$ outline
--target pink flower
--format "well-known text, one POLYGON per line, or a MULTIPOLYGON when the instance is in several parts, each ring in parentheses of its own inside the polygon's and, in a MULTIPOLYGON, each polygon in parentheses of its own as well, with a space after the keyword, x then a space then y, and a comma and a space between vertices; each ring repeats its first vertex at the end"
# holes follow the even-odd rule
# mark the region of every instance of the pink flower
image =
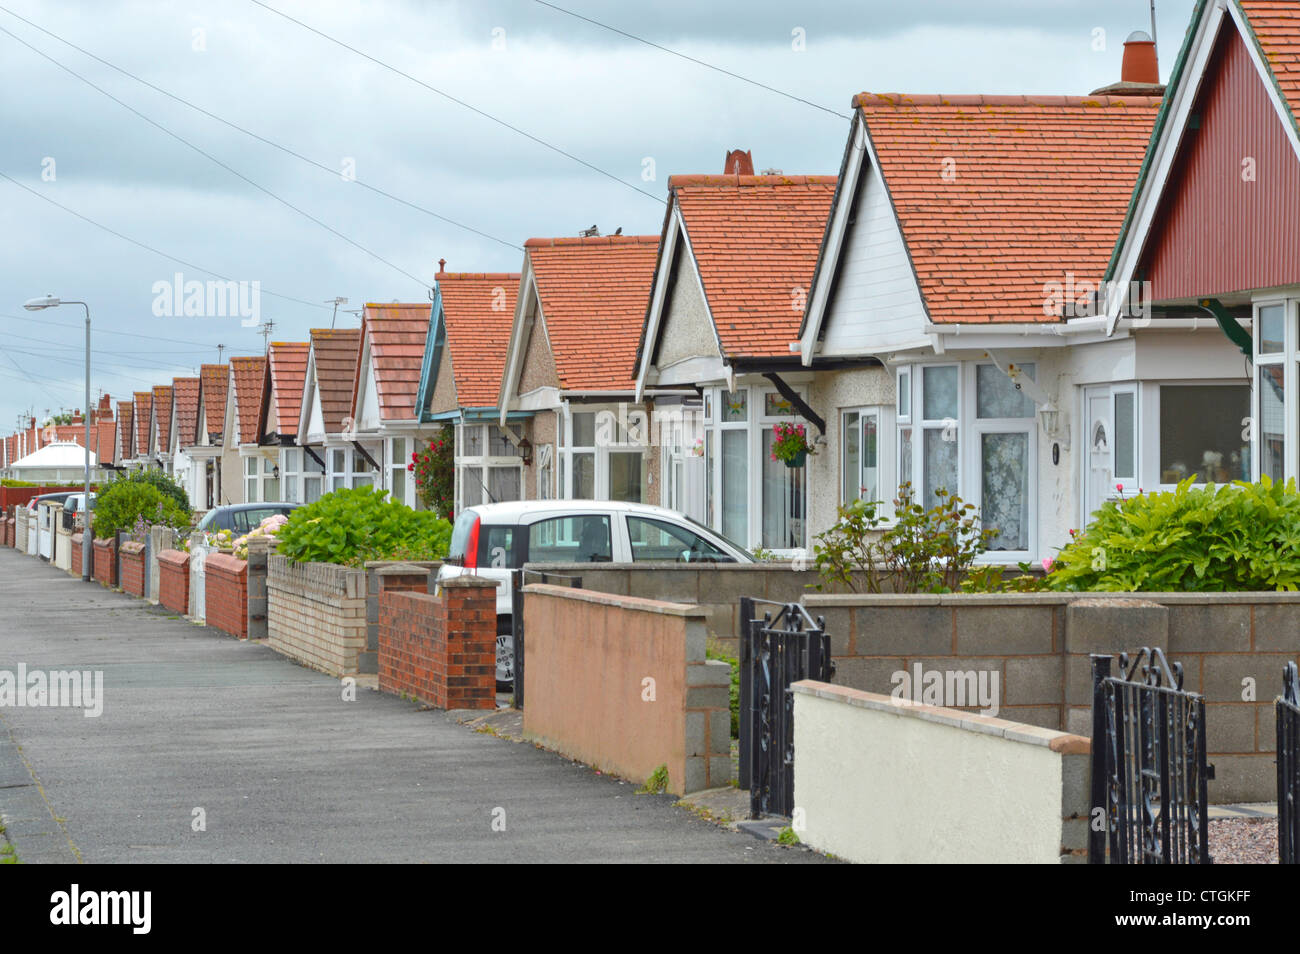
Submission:
POLYGON ((1046 558, 1042 560, 1042 565, 1045 571, 1050 573, 1054 562, 1051 558, 1046 558))
POLYGON ((1117 491, 1122 494, 1123 492, 1123 484, 1121 483, 1117 483, 1116 486, 1117 491))

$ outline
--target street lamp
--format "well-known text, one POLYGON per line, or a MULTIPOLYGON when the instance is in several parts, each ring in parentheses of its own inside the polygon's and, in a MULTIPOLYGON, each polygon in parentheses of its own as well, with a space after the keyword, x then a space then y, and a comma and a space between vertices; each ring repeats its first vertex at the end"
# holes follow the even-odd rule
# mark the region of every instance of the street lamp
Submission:
POLYGON ((28 300, 23 307, 30 311, 38 311, 66 304, 82 306, 85 310, 85 400, 83 412, 84 432, 84 499, 83 506, 84 522, 82 550, 83 562, 83 581, 90 581, 93 559, 91 523, 90 519, 91 499, 90 429, 91 372, 90 365, 91 348, 90 325, 90 311, 87 303, 80 301, 63 301, 51 295, 28 300))

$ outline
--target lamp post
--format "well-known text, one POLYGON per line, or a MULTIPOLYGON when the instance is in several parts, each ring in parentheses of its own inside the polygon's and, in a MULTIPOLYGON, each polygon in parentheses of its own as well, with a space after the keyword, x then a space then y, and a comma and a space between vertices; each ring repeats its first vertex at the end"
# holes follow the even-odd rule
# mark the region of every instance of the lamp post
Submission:
POLYGON ((91 504, 90 425, 91 376, 90 361, 91 352, 90 315, 88 304, 81 301, 63 301, 51 295, 41 298, 31 299, 23 306, 30 311, 37 311, 66 304, 82 306, 85 310, 85 400, 83 412, 84 434, 84 498, 82 511, 84 524, 82 549, 83 563, 83 582, 91 580, 93 556, 90 514, 91 504))

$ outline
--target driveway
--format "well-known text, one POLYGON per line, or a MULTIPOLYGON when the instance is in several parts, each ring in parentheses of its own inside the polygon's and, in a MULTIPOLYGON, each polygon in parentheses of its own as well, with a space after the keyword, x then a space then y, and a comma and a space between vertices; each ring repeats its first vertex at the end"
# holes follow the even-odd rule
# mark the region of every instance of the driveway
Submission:
POLYGON ((0 707, 0 816, 21 860, 28 862, 801 862, 821 860, 811 852, 781 848, 697 819, 666 796, 635 795, 633 787, 545 751, 478 733, 393 696, 358 687, 355 701, 344 701, 340 681, 294 664, 262 645, 243 643, 129 597, 86 583, 8 548, 0 548, 0 671, 90 670, 103 672, 103 712, 95 719, 74 708, 0 707))

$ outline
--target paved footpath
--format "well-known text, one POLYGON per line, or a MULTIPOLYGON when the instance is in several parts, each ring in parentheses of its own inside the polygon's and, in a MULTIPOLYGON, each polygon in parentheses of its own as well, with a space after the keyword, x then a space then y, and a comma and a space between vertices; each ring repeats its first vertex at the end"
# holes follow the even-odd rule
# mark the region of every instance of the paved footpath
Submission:
POLYGON ((88 584, 8 548, 0 548, 0 670, 101 670, 105 676, 103 714, 89 719, 78 709, 0 707, 0 819, 23 862, 798 862, 822 860, 810 851, 785 849, 719 828, 675 806, 671 797, 633 795, 634 785, 604 777, 554 754, 473 731, 394 696, 359 687, 354 702, 343 701, 340 681, 296 665, 263 645, 243 643, 130 597, 88 584), (207 831, 193 831, 195 808, 203 810, 207 831), (505 832, 492 830, 496 811, 505 821, 505 832))

